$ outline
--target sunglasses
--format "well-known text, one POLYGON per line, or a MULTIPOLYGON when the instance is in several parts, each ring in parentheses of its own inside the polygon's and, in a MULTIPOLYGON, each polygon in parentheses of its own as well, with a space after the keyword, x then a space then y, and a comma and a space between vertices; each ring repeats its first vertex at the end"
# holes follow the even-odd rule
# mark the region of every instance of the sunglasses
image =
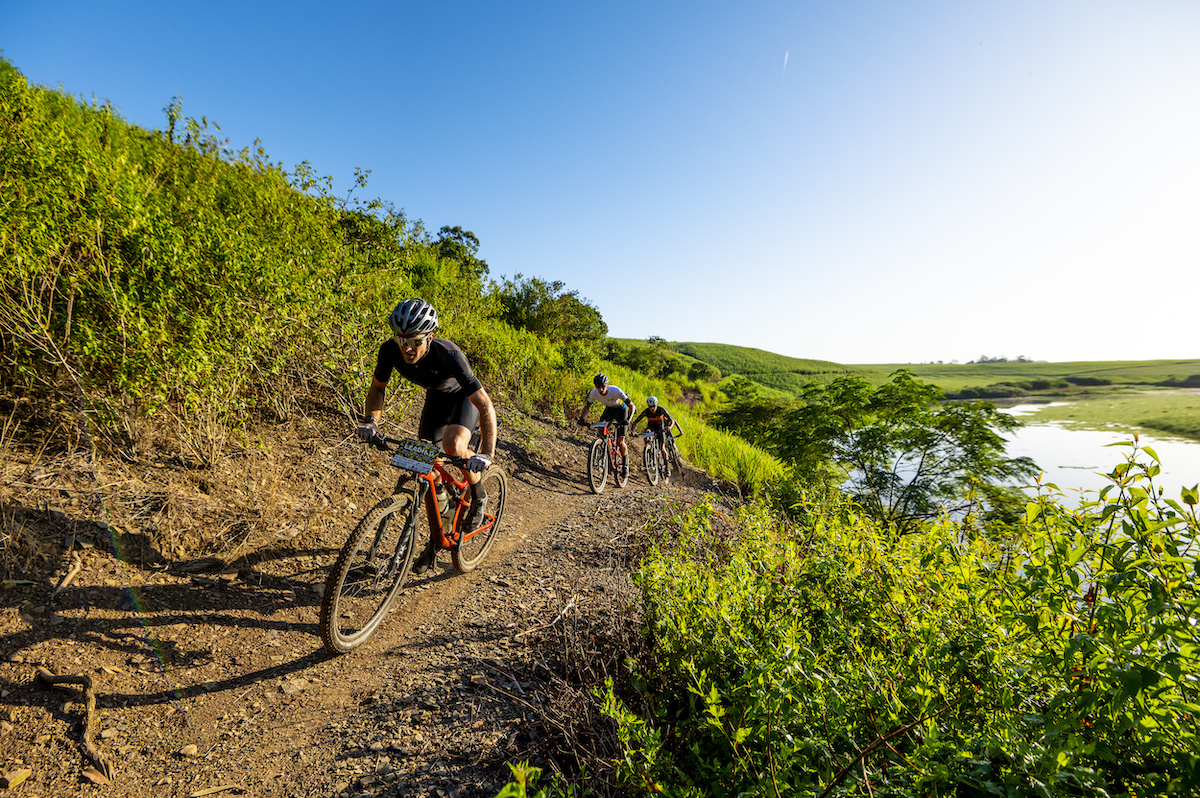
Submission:
POLYGON ((419 336, 394 336, 394 339, 401 348, 415 350, 432 337, 432 333, 419 336))

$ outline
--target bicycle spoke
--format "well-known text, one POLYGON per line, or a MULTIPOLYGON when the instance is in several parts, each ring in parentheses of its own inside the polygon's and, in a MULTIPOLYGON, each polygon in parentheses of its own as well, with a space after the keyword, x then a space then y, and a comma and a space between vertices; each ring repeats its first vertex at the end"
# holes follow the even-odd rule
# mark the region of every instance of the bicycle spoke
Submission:
POLYGON ((369 511, 350 535, 328 577, 322 602, 319 625, 326 648, 334 653, 344 653, 362 644, 379 625, 406 579, 413 559, 413 529, 409 524, 411 496, 389 496, 369 511))

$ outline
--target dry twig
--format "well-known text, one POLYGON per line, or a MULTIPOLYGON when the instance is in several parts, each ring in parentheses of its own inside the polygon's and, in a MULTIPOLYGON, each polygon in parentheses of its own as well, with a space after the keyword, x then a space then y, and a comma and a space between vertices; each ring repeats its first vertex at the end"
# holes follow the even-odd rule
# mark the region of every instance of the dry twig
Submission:
POLYGON ((82 561, 77 552, 74 552, 72 566, 59 582, 52 592, 49 598, 53 599, 69 585, 79 573, 82 567, 82 561))
POLYGON ((82 740, 85 751, 96 767, 106 778, 112 778, 111 767, 99 752, 93 743, 96 721, 96 698, 90 677, 70 675, 64 676, 57 676, 43 667, 37 667, 37 678, 48 685, 55 686, 66 684, 77 684, 83 687, 85 701, 86 717, 82 740))

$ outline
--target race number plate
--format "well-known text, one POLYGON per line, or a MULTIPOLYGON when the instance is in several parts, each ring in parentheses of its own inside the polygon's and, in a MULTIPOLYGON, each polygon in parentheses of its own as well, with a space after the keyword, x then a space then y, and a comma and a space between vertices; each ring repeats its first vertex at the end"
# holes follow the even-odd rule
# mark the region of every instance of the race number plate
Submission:
POLYGON ((400 443, 390 463, 394 467, 409 470, 419 474, 430 474, 435 459, 441 454, 440 448, 430 443, 414 440, 406 440, 400 443))

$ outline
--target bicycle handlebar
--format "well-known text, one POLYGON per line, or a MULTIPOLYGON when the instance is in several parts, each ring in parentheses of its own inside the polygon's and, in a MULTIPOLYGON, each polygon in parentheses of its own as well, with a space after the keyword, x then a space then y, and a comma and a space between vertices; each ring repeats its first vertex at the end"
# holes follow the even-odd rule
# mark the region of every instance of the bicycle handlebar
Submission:
MULTIPOLYGON (((403 440, 394 438, 380 434, 372 438, 368 443, 373 447, 382 451, 389 452, 388 444, 397 445, 404 442, 403 440)), ((460 467, 465 467, 470 458, 463 458, 448 454, 440 454, 435 459, 440 462, 446 462, 452 465, 460 467)))

